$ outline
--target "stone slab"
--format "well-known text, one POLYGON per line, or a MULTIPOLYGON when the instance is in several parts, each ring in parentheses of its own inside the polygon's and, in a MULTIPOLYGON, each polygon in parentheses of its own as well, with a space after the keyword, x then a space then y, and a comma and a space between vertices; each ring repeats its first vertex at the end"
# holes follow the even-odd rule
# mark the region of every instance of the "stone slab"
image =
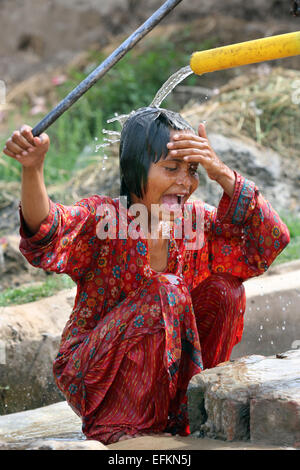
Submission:
POLYGON ((235 449, 244 450, 268 449, 277 450, 282 447, 262 444, 258 442, 227 442, 216 439, 205 438, 201 439, 194 436, 183 437, 179 436, 143 436, 105 446, 97 441, 85 439, 81 431, 81 420, 68 405, 66 401, 62 401, 42 408, 0 416, 0 450, 18 450, 22 449, 31 450, 115 450, 231 450, 235 449))
POLYGON ((254 440, 270 444, 296 446, 300 439, 300 350, 292 350, 275 356, 267 357, 254 355, 220 364, 215 368, 206 370, 192 378, 188 390, 188 400, 191 431, 206 437, 224 439, 228 441, 241 440, 254 440))
POLYGON ((55 439, 40 439, 33 442, 26 446, 26 450, 56 450, 54 451, 64 450, 62 451, 69 450, 73 451, 76 450, 108 450, 106 446, 99 441, 91 440, 86 440, 82 441, 74 440, 63 439, 59 440, 55 439))
POLYGON ((65 400, 51 405, 31 410, 0 416, 0 441, 4 442, 19 443, 28 440, 35 440, 43 438, 56 438, 75 439, 79 440, 84 439, 81 429, 81 419, 73 411, 69 406, 65 400))

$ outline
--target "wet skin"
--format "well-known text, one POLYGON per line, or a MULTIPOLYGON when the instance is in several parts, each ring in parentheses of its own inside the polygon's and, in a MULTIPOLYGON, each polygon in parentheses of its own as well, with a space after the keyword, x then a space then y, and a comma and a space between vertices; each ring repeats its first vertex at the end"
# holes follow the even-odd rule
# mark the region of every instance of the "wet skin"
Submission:
MULTIPOLYGON (((151 165, 148 176, 148 182, 145 193, 140 199, 131 194, 133 203, 143 203, 147 208, 150 222, 151 216, 157 216, 155 210, 151 211, 151 205, 156 204, 161 205, 165 198, 180 197, 180 204, 183 205, 198 186, 198 177, 196 169, 199 164, 204 168, 209 178, 219 183, 227 194, 231 197, 234 190, 235 179, 234 172, 219 159, 212 148, 207 137, 204 124, 199 124, 198 135, 190 131, 170 131, 170 141, 167 145, 169 151, 167 157, 151 165)), ((4 147, 3 152, 10 157, 16 159, 22 166, 22 189, 21 200, 23 215, 28 228, 32 234, 36 233, 41 223, 46 217, 49 211, 49 200, 44 181, 43 170, 44 160, 50 144, 48 134, 43 134, 39 137, 33 137, 30 126, 25 125, 19 130, 15 131, 4 147)), ((167 262, 167 240, 161 237, 157 240, 151 238, 150 232, 148 236, 151 267, 159 272, 165 269, 167 262)), ((166 216, 170 216, 169 210, 166 216)))
MULTIPOLYGON (((149 218, 148 223, 149 227, 148 240, 148 244, 151 267, 156 271, 163 272, 167 265, 168 240, 161 237, 158 239, 151 238, 151 214, 157 221, 162 219, 164 215, 164 210, 159 213, 153 205, 162 205, 166 199, 172 196, 180 195, 180 199, 176 200, 182 207, 197 188, 199 183, 199 178, 197 173, 197 169, 199 164, 205 169, 209 178, 218 182, 231 198, 234 190, 235 177, 233 171, 226 166, 216 155, 209 142, 206 133, 204 124, 200 124, 198 130, 198 135, 188 130, 180 131, 170 130, 170 141, 167 145, 169 151, 167 157, 151 165, 149 170, 146 190, 142 198, 138 198, 131 193, 131 199, 133 203, 137 203, 144 204, 147 209, 149 218)), ((166 211, 165 216, 172 222, 172 212, 166 211)))

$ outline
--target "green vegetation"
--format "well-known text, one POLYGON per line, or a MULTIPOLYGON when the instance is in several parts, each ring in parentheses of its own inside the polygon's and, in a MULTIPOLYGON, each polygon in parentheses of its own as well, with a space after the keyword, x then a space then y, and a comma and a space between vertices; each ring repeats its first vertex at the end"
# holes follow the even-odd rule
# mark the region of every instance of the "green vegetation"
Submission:
MULTIPOLYGON (((86 166, 96 159, 95 149, 96 145, 95 138, 98 138, 97 145, 102 141, 102 127, 120 131, 119 125, 114 123, 109 125, 105 122, 116 114, 126 114, 133 110, 150 104, 157 91, 169 77, 174 72, 189 63, 191 51, 195 49, 207 49, 213 47, 216 39, 209 39, 200 46, 186 41, 187 33, 183 29, 181 41, 176 44, 171 40, 153 40, 144 41, 142 49, 137 47, 131 51, 47 130, 51 140, 51 145, 48 153, 45 174, 46 184, 56 184, 68 180, 75 174, 77 170, 86 166)), ((104 60, 105 56, 101 52, 91 51, 88 63, 83 70, 73 69, 69 71, 67 81, 57 88, 57 102, 62 99, 104 60)), ((12 159, 0 156, 0 165, 1 179, 8 181, 20 180, 20 165, 12 159)), ((44 115, 38 115, 33 118, 29 115, 30 105, 26 99, 18 112, 24 117, 24 121, 33 127, 44 115)), ((192 85, 197 81, 197 76, 190 76, 185 83, 192 85)), ((170 97, 162 104, 166 106, 172 106, 170 97)), ((9 128, 14 129, 13 116, 11 116, 9 128)), ((0 140, 1 149, 7 138, 0 140)))
POLYGON ((289 244, 278 257, 273 264, 279 264, 287 262, 298 259, 300 259, 300 218, 294 215, 290 214, 280 214, 281 218, 287 226, 290 232, 290 242, 289 244))
POLYGON ((32 302, 40 299, 46 297, 53 295, 59 291, 65 289, 73 288, 75 285, 69 276, 65 275, 52 275, 44 282, 17 288, 11 288, 7 289, 0 293, 0 307, 4 306, 15 305, 32 302))
POLYGON ((293 238, 292 238, 289 245, 286 248, 278 257, 275 261, 276 264, 280 264, 295 260, 300 259, 300 236, 297 237, 293 238))

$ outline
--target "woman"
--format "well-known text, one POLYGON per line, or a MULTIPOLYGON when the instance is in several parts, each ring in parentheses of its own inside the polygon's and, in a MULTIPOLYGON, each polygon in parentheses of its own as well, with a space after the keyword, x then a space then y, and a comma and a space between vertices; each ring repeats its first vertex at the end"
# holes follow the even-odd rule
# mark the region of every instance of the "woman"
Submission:
POLYGON ((34 138, 29 127, 25 126, 8 140, 4 153, 22 163, 21 234, 20 249, 31 264, 46 270, 69 274, 78 286, 73 310, 63 332, 59 351, 54 363, 54 376, 57 384, 76 413, 82 417, 84 434, 90 439, 98 439, 107 445, 129 436, 165 432, 189 435, 186 390, 192 376, 229 359, 233 347, 242 337, 245 302, 244 280, 264 273, 289 241, 289 231, 255 185, 222 163, 211 147, 203 124, 199 125, 198 136, 179 114, 158 108, 141 108, 127 119, 122 131, 120 144, 121 200, 97 195, 85 199, 70 207, 56 204, 48 198, 43 178, 43 164, 50 140, 46 134, 34 138), (217 209, 200 201, 186 202, 198 186, 198 164, 224 190, 217 209))

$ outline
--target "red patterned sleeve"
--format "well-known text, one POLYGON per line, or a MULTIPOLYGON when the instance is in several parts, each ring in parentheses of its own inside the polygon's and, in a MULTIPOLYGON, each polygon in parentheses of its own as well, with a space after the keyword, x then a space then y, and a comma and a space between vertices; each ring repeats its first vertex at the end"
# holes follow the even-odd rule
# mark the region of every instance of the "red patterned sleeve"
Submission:
POLYGON ((95 196, 82 200, 73 206, 67 206, 50 201, 50 208, 48 216, 41 224, 37 233, 32 236, 28 233, 20 206, 20 250, 30 264, 48 271, 53 271, 59 273, 67 273, 76 281, 83 275, 90 264, 91 264, 93 252, 93 246, 96 242, 97 209, 101 204, 111 202, 110 198, 98 196, 95 196))
POLYGON ((230 272, 244 280, 264 273, 289 242, 290 238, 288 229, 272 206, 262 195, 254 183, 235 172, 236 180, 234 194, 231 198, 224 193, 217 208, 209 214, 210 229, 208 233, 209 253, 209 265, 211 272, 230 272))

